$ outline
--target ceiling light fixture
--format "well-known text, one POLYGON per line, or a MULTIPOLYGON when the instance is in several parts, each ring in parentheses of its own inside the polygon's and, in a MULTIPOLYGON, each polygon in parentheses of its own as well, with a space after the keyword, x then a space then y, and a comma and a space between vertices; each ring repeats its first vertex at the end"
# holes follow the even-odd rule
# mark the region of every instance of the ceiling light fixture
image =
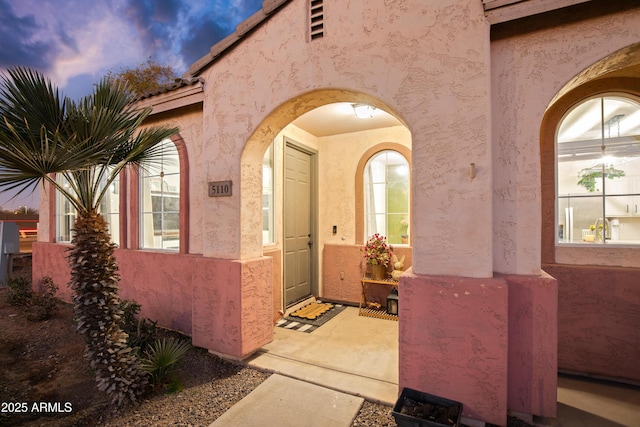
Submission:
POLYGON ((375 107, 372 106, 367 104, 353 104, 353 106, 354 112, 357 118, 363 119, 368 118, 372 118, 374 114, 375 107))

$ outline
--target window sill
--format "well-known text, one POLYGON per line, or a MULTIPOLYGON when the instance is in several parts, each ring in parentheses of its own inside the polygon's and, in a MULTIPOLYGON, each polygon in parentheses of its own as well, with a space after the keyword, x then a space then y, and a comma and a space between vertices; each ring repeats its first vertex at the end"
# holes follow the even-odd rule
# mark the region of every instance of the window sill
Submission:
POLYGON ((586 242, 556 242, 556 247, 563 247, 590 248, 588 247, 597 248, 611 247, 620 248, 640 248, 640 240, 620 240, 616 241, 606 241, 606 243, 586 242))

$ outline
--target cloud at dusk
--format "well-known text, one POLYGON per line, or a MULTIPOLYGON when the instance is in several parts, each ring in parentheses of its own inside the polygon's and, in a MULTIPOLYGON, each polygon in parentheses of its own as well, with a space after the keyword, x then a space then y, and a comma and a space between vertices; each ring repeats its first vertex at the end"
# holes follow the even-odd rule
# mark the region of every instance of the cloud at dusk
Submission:
POLYGON ((0 30, 0 70, 15 66, 24 66, 38 69, 53 80, 67 95, 76 98, 90 92, 91 84, 84 88, 76 83, 88 80, 88 75, 96 82, 109 72, 137 66, 151 59, 163 65, 171 65, 180 77, 191 64, 206 54, 213 45, 232 32, 238 24, 260 9, 262 0, 112 0, 89 2, 82 0, 23 0, 19 2, 0 0, 0 19, 3 24, 0 30))
MULTIPOLYGON (((105 0, 97 1, 75 0, 0 0, 0 73, 11 67, 19 66, 37 69, 51 79, 66 96, 77 99, 91 92, 93 85, 110 72, 117 72, 125 68, 134 68, 150 59, 162 65, 171 65, 179 78, 191 64, 207 54, 212 46, 234 31, 235 27, 260 9, 263 0, 105 0)), ((9 200, 5 194, 0 194, 0 208, 21 204, 9 200)))

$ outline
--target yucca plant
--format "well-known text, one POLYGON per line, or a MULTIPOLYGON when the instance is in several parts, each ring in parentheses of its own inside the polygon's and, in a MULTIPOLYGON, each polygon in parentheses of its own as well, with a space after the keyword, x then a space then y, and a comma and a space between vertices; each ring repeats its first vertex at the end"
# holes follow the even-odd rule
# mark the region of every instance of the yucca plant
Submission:
POLYGON ((188 351, 192 347, 188 341, 180 340, 176 340, 172 337, 165 339, 158 339, 145 353, 145 355, 142 359, 142 366, 144 370, 150 374, 153 384, 161 384, 168 383, 171 379, 177 368, 177 364, 180 360, 188 351))
POLYGON ((151 109, 139 110, 133 106, 134 96, 123 83, 105 78, 94 87, 93 93, 76 102, 60 95, 58 89, 39 72, 25 68, 14 68, 7 71, 0 83, 0 191, 13 190, 18 194, 31 191, 38 185, 49 183, 73 205, 77 212, 74 236, 68 258, 71 269, 70 285, 74 292, 73 301, 78 330, 85 335, 86 355, 95 374, 99 389, 106 391, 115 404, 135 403, 146 387, 146 376, 126 342, 127 337, 120 325, 122 315, 118 293, 119 276, 107 223, 99 212, 100 203, 119 172, 129 165, 156 165, 162 154, 161 142, 177 132, 177 128, 161 127, 140 128, 151 109), (62 175, 70 187, 60 185, 54 174, 62 175))

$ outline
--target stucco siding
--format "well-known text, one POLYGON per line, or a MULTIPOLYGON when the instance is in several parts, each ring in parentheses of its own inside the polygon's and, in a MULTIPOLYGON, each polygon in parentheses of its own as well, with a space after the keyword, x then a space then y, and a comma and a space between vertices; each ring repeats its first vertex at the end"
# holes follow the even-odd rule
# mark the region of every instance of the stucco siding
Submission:
POLYGON ((250 236, 259 234, 258 205, 253 202, 259 193, 247 187, 255 176, 250 164, 257 156, 248 146, 252 144, 264 149, 281 126, 320 103, 351 99, 358 93, 397 115, 407 124, 413 139, 413 155, 424 167, 412 176, 416 197, 414 206, 422 213, 413 220, 417 245, 414 249, 415 271, 490 277, 492 273, 490 227, 477 227, 463 217, 472 205, 482 223, 491 224, 488 92, 489 72, 488 24, 484 20, 481 3, 442 1, 435 2, 406 1, 391 13, 379 14, 385 9, 382 2, 368 2, 364 8, 356 1, 325 10, 327 33, 323 39, 309 44, 306 39, 304 2, 292 2, 210 68, 202 73, 206 80, 214 83, 206 86, 204 123, 206 139, 204 157, 211 159, 206 172, 208 180, 242 180, 241 194, 224 200, 204 200, 205 210, 211 214, 205 220, 205 241, 204 254, 218 257, 250 257, 261 252, 260 243, 250 236), (312 98, 311 93, 318 88, 335 88, 335 94, 312 98), (470 163, 478 164, 479 176, 470 183, 467 171, 470 163), (241 211, 241 226, 234 219, 233 212, 241 211), (388 25, 403 22, 389 33, 388 25))
MULTIPOLYGON (((191 335, 192 329, 192 291, 193 286, 192 273, 195 256, 116 249, 114 254, 120 268, 119 273, 121 278, 119 294, 122 300, 130 299, 142 305, 140 315, 158 323, 161 326, 172 329, 191 335)), ((50 276, 59 287, 58 295, 63 301, 71 302, 72 292, 68 285, 70 278, 70 270, 65 253, 69 245, 35 243, 33 247, 33 258, 34 284, 46 276, 50 276)))
POLYGON ((508 287, 504 279, 461 278, 438 276, 416 276, 409 272, 401 278, 399 295, 400 387, 408 387, 463 402, 463 416, 506 426, 507 396, 508 323, 508 287))
POLYGON ((586 373, 591 375, 640 381, 638 350, 640 346, 640 286, 640 270, 632 268, 558 265, 545 265, 545 270, 558 279, 558 368, 565 371, 586 373))
MULTIPOLYGON (((567 96, 594 83, 581 80, 597 74, 579 74, 616 51, 640 42, 640 8, 572 20, 566 24, 552 24, 501 34, 492 39, 481 1, 473 0, 348 0, 324 3, 324 37, 308 41, 307 1, 291 0, 264 21, 246 23, 247 32, 218 46, 219 54, 212 63, 199 62, 195 68, 204 82, 201 103, 152 116, 148 124, 178 125, 188 158, 188 254, 137 251, 137 184, 132 175, 127 181, 126 239, 115 254, 121 262, 122 296, 142 303, 143 315, 192 335, 194 344, 230 358, 243 359, 273 339, 273 321, 282 305, 284 204, 282 159, 286 139, 315 150, 317 163, 317 235, 312 237, 317 255, 318 297, 351 303, 359 303, 365 266, 360 255, 364 231, 359 178, 366 158, 380 148, 392 146, 407 156, 411 169, 411 207, 410 246, 396 248, 411 268, 401 279, 399 297, 399 385, 463 401, 465 416, 504 426, 508 410, 547 416, 555 416, 557 368, 637 381, 638 321, 638 267, 638 248, 556 248, 554 233, 555 169, 549 116, 571 107, 567 96), (403 124, 381 130, 316 137, 291 122, 319 106, 339 102, 366 103, 394 115, 403 124), (262 167, 264 152, 275 139, 275 242, 263 242, 262 167), (232 180, 232 196, 208 197, 207 183, 232 180)), ((54 193, 42 190, 39 242, 34 245, 34 282, 49 274, 61 285, 69 280, 63 244, 55 244, 54 193)), ((599 74, 602 91, 616 79, 637 88, 636 76, 599 74)), ((70 299, 70 289, 60 287, 63 298, 70 299)))

